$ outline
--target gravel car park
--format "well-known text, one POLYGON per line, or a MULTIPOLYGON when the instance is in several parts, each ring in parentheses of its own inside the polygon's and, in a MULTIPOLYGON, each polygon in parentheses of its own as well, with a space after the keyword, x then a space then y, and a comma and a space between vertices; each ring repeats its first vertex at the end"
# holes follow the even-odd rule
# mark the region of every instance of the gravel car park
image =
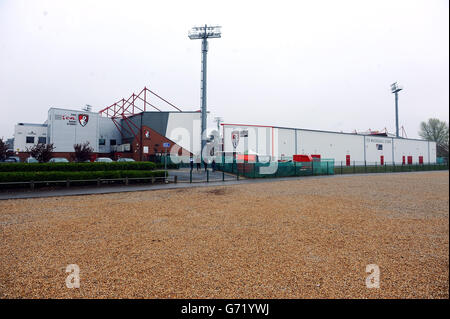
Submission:
POLYGON ((108 298, 328 298, 449 298, 449 172, 422 172, 420 173, 347 176, 223 186, 95 195, 0 201, 0 234, 1 241, 0 298, 108 298), (81 281, 79 289, 66 289, 66 266, 74 263, 80 267, 81 281), (368 289, 366 266, 378 264, 380 273, 380 289, 368 289))

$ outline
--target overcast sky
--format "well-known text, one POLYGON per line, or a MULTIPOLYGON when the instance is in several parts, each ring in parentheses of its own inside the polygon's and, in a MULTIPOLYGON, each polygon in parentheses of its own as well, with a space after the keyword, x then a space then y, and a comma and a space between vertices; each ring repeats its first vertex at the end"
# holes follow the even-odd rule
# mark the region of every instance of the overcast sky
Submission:
POLYGON ((208 58, 208 107, 211 117, 220 116, 228 123, 261 124, 348 132, 372 129, 395 131, 394 98, 390 91, 390 83, 397 81, 405 87, 400 93, 400 125, 404 125, 409 137, 416 137, 420 122, 434 116, 448 122, 449 114, 449 0, 327 1, 112 1, 80 1, 0 0, 0 137, 12 137, 16 122, 43 123, 50 107, 79 109, 86 104, 92 105, 96 111, 147 86, 185 111, 200 109, 200 40, 190 40, 186 34, 192 26, 207 23, 222 25, 222 38, 210 40, 208 58))

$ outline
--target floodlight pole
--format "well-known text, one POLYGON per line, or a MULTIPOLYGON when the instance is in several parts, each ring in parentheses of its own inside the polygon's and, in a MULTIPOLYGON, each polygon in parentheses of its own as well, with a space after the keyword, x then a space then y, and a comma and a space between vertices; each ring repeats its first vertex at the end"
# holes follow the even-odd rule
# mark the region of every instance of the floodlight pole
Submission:
POLYGON ((206 145, 207 138, 206 134, 207 124, 207 66, 208 38, 221 38, 220 26, 209 26, 205 25, 201 27, 193 27, 189 35, 189 39, 202 39, 202 56, 201 79, 201 113, 202 117, 201 124, 201 149, 200 154, 202 162, 203 160, 203 152, 202 152, 206 145))
POLYGON ((399 138, 399 131, 398 112, 398 92, 402 90, 397 84, 397 82, 396 82, 391 85, 391 90, 395 95, 395 108, 396 126, 396 137, 399 138))
POLYGON ((398 91, 394 93, 395 95, 395 108, 396 124, 396 136, 398 139, 399 135, 399 129, 398 112, 398 91))
POLYGON ((202 63, 201 98, 201 113, 202 117, 201 122, 201 159, 203 162, 203 150, 206 144, 206 137, 207 115, 207 97, 206 93, 207 85, 207 53, 208 49, 207 32, 207 26, 205 23, 205 31, 202 40, 202 63))

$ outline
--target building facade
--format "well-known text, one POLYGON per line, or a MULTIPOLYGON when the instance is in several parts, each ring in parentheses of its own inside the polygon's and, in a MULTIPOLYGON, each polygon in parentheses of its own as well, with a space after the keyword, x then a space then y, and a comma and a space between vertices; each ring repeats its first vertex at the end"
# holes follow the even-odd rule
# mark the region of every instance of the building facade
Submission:
POLYGON ((47 137, 48 131, 47 124, 19 123, 15 125, 14 132, 13 148, 14 152, 18 153, 25 152, 30 148, 39 143, 47 143, 47 137))
POLYGON ((166 152, 164 145, 170 145, 167 151, 173 154, 188 156, 200 152, 200 130, 201 116, 199 112, 144 112, 124 118, 116 119, 101 116, 99 113, 82 110, 73 110, 58 108, 49 108, 47 120, 43 124, 19 123, 15 126, 14 139, 14 151, 23 161, 29 156, 28 149, 39 143, 54 144, 54 157, 64 157, 71 160, 74 154, 74 145, 88 142, 93 149, 94 157, 128 157, 137 160, 147 160, 153 155, 166 152))
POLYGON ((229 153, 256 154, 262 156, 269 156, 274 160, 290 159, 294 155, 299 154, 320 156, 321 158, 334 159, 337 164, 341 162, 345 165, 359 165, 379 163, 416 164, 436 163, 436 143, 424 140, 400 138, 379 135, 346 133, 268 126, 231 124, 222 124, 224 152, 229 153))
MULTIPOLYGON (((19 123, 15 126, 14 141, 14 150, 23 160, 28 156, 27 149, 38 143, 52 143, 54 147, 54 157, 73 158, 74 145, 87 142, 91 145, 95 157, 128 157, 140 161, 150 160, 155 155, 161 155, 165 153, 186 157, 199 155, 201 150, 201 112, 171 112, 147 111, 119 118, 104 117, 97 113, 84 110, 73 110, 58 108, 49 108, 47 120, 42 124, 19 123)), ((415 164, 436 163, 436 143, 417 139, 398 138, 381 134, 356 134, 282 127, 238 124, 222 124, 222 145, 215 147, 213 154, 223 148, 224 153, 256 154, 274 160, 289 160, 295 155, 315 155, 322 158, 334 159, 336 164, 343 163, 347 165, 360 165, 376 163, 415 164)), ((208 149, 213 147, 208 143, 208 149)))

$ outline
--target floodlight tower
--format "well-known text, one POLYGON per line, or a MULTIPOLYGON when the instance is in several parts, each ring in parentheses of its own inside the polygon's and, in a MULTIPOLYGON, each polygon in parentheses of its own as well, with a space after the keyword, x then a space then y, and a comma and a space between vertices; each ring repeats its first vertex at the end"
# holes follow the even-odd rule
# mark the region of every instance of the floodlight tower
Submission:
POLYGON ((398 92, 402 90, 403 88, 398 85, 396 81, 395 83, 391 84, 391 92, 395 94, 395 107, 396 125, 396 137, 399 138, 399 133, 398 114, 398 92))
POLYGON ((206 25, 199 27, 194 27, 189 31, 188 36, 191 40, 202 39, 202 65, 201 72, 202 76, 201 81, 201 112, 202 116, 201 127, 201 158, 202 156, 202 152, 205 146, 206 142, 207 111, 207 102, 206 104, 207 97, 206 93, 207 65, 208 38, 221 38, 221 26, 208 26, 206 25))

